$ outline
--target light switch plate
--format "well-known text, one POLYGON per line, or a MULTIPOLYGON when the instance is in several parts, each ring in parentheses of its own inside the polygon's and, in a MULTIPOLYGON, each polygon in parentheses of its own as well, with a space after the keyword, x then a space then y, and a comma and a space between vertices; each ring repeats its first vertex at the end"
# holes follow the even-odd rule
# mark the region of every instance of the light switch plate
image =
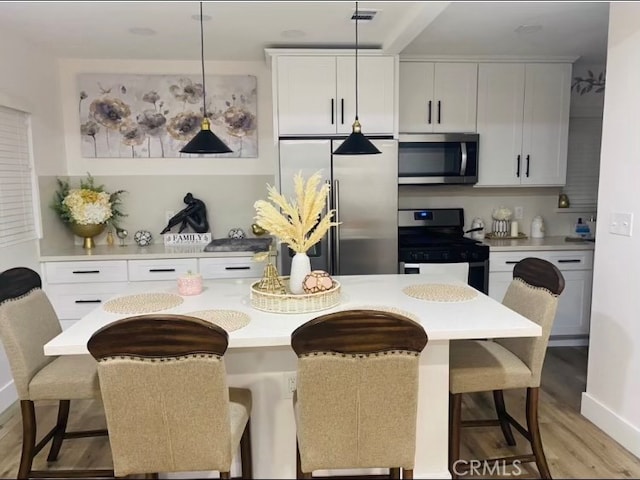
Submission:
POLYGON ((632 236, 633 219, 633 213, 625 212, 612 212, 611 215, 609 225, 609 232, 613 234, 625 236, 632 236))

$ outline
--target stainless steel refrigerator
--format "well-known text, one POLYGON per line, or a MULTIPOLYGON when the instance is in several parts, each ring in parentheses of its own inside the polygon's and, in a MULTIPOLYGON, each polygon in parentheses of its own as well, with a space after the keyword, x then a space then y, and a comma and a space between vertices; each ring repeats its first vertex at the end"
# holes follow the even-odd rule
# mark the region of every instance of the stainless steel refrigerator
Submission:
MULTIPOLYGON (((342 139, 308 139, 304 140, 280 140, 279 145, 279 189, 287 198, 295 198, 293 190, 293 177, 300 170, 305 178, 320 170, 325 180, 331 184, 328 206, 337 210, 334 220, 342 222, 338 227, 333 227, 318 244, 308 252, 312 268, 327 271, 332 275, 389 274, 398 272, 397 223, 398 181, 397 177, 398 159, 397 141, 390 139, 372 140, 382 154, 345 156, 331 154, 342 143, 342 139)), ((279 253, 279 267, 282 274, 289 275, 293 252, 283 244, 279 253)))

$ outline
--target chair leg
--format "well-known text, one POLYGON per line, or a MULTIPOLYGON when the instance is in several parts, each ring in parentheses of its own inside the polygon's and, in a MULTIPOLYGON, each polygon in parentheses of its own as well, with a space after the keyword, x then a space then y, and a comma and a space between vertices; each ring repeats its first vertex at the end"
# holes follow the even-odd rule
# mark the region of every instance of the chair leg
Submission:
POLYGON ((220 472, 220 474, 219 478, 222 479, 230 479, 231 477, 230 472, 220 472))
POLYGON ((527 425, 531 438, 531 445, 536 462, 541 478, 548 479, 552 478, 545 456, 539 429, 538 416, 539 392, 539 387, 527 389, 526 409, 527 425))
POLYGON ((515 446, 516 442, 511 429, 511 426, 507 418, 506 409, 502 390, 494 390, 493 393, 495 407, 498 418, 502 432, 506 441, 509 446, 515 446))
POLYGON ((240 443, 241 465, 242 472, 241 478, 246 479, 253 479, 252 464, 251 430, 250 427, 250 418, 249 418, 245 427, 240 443))
POLYGON ((403 469, 402 472, 402 478, 405 479, 413 479, 413 469, 403 469))
POLYGON ((390 468, 389 471, 389 476, 388 478, 396 480, 398 480, 401 478, 400 473, 401 468, 390 468))
POLYGON ((296 439, 296 478, 299 479, 304 479, 313 478, 312 476, 312 472, 307 473, 303 473, 301 467, 301 461, 298 440, 297 442, 297 437, 296 439))
POLYGON ((48 462, 52 462, 56 461, 64 438, 70 409, 70 400, 61 400, 59 403, 58 415, 51 447, 47 460, 48 462))
POLYGON ((28 479, 30 474, 35 450, 36 432, 36 423, 34 402, 26 400, 21 400, 20 403, 23 429, 22 450, 20 464, 17 479, 28 479))
POLYGON ((460 445, 461 423, 461 416, 462 394, 450 394, 450 424, 449 447, 449 469, 453 479, 459 478, 457 477, 455 469, 455 465, 460 457, 460 445))

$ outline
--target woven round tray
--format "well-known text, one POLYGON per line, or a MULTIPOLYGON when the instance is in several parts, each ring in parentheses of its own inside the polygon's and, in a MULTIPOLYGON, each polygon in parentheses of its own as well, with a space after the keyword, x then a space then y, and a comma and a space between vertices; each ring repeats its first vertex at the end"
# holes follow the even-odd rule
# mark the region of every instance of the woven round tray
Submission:
MULTIPOLYGON (((340 294, 341 286, 339 282, 334 279, 332 288, 326 291, 312 294, 302 294, 298 295, 290 294, 284 294, 268 293, 255 288, 259 285, 260 281, 254 282, 250 288, 250 303, 253 308, 264 311, 276 313, 305 313, 323 310, 331 308, 339 304, 341 295, 340 294)), ((289 277, 280 277, 287 289, 289 277)))
POLYGON ((201 311, 188 312, 185 315, 203 319, 219 326, 228 332, 240 329, 249 324, 250 320, 250 316, 246 313, 234 310, 199 310, 201 311))
POLYGON ((419 284, 405 287, 402 291, 407 295, 421 300, 437 302, 460 302, 474 299, 477 295, 476 291, 466 286, 446 284, 419 284))

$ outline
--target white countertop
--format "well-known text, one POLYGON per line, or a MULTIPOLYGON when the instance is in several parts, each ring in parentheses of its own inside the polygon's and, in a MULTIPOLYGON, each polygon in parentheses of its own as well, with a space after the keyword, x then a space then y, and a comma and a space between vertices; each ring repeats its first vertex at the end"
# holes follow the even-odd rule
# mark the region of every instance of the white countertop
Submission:
MULTIPOLYGON (((303 314, 268 313, 251 308, 249 295, 250 285, 257 279, 206 280, 203 294, 185 297, 182 304, 174 308, 162 311, 162 313, 181 314, 200 310, 215 309, 239 310, 246 313, 252 318, 248 326, 229 333, 229 348, 269 347, 290 345, 290 336, 294 329, 305 322, 320 315, 340 310, 358 308, 395 307, 408 312, 419 318, 430 340, 535 336, 542 335, 539 326, 480 292, 474 299, 462 302, 429 302, 407 296, 401 290, 406 286, 425 283, 450 283, 460 285, 465 283, 431 275, 363 275, 334 277, 341 282, 342 303, 328 310, 303 314)), ((100 306, 91 312, 44 346, 45 355, 87 354, 86 344, 91 335, 101 327, 121 318, 132 316, 108 313, 100 306)), ((140 282, 131 285, 126 294, 150 292, 178 293, 174 282, 140 282)))
POLYGON ((565 236, 550 236, 543 238, 538 238, 516 239, 512 240, 484 239, 483 243, 490 246, 490 251, 516 251, 545 250, 594 250, 595 246, 595 242, 583 241, 567 241, 565 236))
POLYGON ((40 261, 72 261, 95 260, 119 260, 142 259, 174 258, 251 257, 255 253, 251 251, 237 252, 204 252, 205 244, 199 245, 166 246, 162 244, 154 244, 144 247, 140 247, 134 243, 125 246, 113 245, 97 245, 93 248, 88 250, 79 245, 70 244, 62 247, 48 248, 43 248, 40 253, 40 261))

